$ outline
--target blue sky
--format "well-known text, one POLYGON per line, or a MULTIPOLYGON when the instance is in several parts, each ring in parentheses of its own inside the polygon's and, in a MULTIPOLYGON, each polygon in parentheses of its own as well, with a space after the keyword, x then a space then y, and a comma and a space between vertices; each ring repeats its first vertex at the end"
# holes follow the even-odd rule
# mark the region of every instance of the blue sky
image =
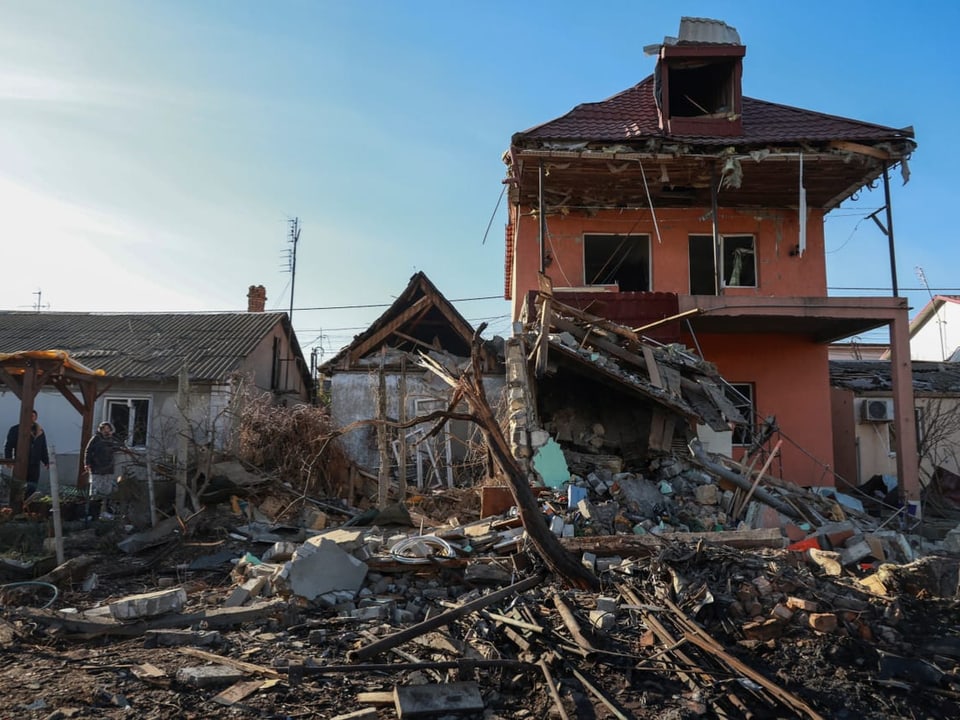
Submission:
MULTIPOLYGON (((248 285, 266 285, 269 310, 289 308, 288 219, 300 218, 294 325, 305 349, 321 345, 327 358, 382 312, 382 307, 324 310, 304 309, 390 303, 417 270, 424 270, 449 299, 503 296, 503 206, 483 240, 505 176, 501 156, 512 134, 628 88, 652 73, 654 62, 641 49, 677 32, 681 15, 718 18, 737 28, 745 45, 744 92, 749 96, 896 127, 915 126, 919 147, 910 163, 911 181, 904 188, 895 174, 892 190, 900 287, 920 288, 914 267, 921 266, 933 290, 960 292, 960 245, 954 239, 952 171, 959 164, 954 129, 959 112, 960 62, 954 54, 960 11, 955 4, 871 2, 619 2, 588 3, 486 0, 303 1, 0 0, 0 237, 3 243, 0 309, 27 309, 38 300, 48 310, 133 311, 244 310, 248 285)), ((880 187, 828 215, 828 282, 840 294, 887 294, 891 283, 886 239, 865 215, 884 204, 880 187)), ((504 334, 509 326, 507 302, 494 299, 456 303, 466 318, 504 334)), ((927 299, 926 291, 904 291, 917 311, 927 299)))

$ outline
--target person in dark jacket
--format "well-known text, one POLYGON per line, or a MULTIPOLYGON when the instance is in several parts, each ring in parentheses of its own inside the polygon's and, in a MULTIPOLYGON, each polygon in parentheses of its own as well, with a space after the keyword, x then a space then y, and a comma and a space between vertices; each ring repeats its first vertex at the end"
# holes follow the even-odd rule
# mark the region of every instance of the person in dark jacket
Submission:
MULTIPOLYGON (((38 412, 33 411, 28 455, 25 497, 29 498, 36 491, 38 486, 41 466, 49 467, 49 457, 45 434, 38 422, 38 412)), ((10 460, 15 460, 20 426, 18 422, 10 428, 7 435, 4 451, 4 458, 10 460)))
POLYGON ((110 497, 118 488, 118 483, 115 469, 114 454, 121 449, 121 445, 114 435, 114 429, 111 423, 103 422, 98 426, 98 430, 87 444, 84 455, 85 469, 89 475, 90 491, 92 496, 110 497))

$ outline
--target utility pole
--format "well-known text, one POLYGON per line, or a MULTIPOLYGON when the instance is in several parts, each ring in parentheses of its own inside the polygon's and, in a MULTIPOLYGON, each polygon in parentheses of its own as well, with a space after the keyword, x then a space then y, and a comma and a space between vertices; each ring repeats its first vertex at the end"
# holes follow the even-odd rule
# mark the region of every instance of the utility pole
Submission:
POLYGON ((294 304, 295 278, 296 274, 296 261, 297 245, 299 240, 300 232, 299 219, 296 217, 290 220, 289 241, 292 246, 289 252, 289 270, 291 274, 290 307, 289 314, 289 318, 292 324, 292 319, 294 304))

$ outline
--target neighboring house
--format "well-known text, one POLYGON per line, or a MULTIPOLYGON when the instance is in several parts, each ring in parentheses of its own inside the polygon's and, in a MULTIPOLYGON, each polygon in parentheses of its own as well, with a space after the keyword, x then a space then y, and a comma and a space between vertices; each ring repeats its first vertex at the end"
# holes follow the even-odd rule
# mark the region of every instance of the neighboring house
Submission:
MULTIPOLYGON (((830 362, 833 425, 836 435, 834 452, 836 472, 851 487, 863 484, 876 475, 897 475, 895 431, 893 420, 891 365, 888 361, 869 361, 838 360, 830 362)), ((912 365, 912 379, 920 454, 921 475, 927 482, 933 477, 936 469, 942 468, 954 474, 960 474, 960 365, 953 363, 914 361, 912 365)))
MULTIPOLYGON (((745 49, 736 33, 722 22, 683 18, 679 36, 653 48, 659 59, 654 73, 635 86, 600 102, 581 104, 563 116, 514 135, 505 156, 510 211, 506 231, 505 296, 513 302, 513 319, 530 319, 536 310, 530 300, 547 276, 559 301, 610 319, 661 342, 681 342, 696 350, 753 403, 755 419, 775 415, 784 441, 778 466, 784 477, 805 485, 828 483, 833 460, 828 354, 829 343, 888 326, 894 347, 893 393, 899 441, 898 472, 908 493, 918 493, 913 407, 910 383, 907 301, 897 297, 827 297, 823 217, 869 184, 889 182, 889 169, 905 164, 915 147, 912 129, 897 129, 745 97, 740 90, 745 49), (646 325, 672 316, 676 319, 646 331, 646 325)), ((746 435, 734 447, 735 456, 743 452, 746 435)))
MULTIPOLYGON (((328 383, 332 419, 335 427, 344 428, 358 421, 379 421, 403 422, 448 408, 451 388, 416 363, 420 354, 429 354, 448 366, 466 369, 475 330, 422 272, 417 272, 395 301, 371 326, 319 369, 328 383), (380 405, 381 386, 385 397, 380 405)), ((479 441, 477 428, 466 421, 450 421, 434 441, 416 444, 435 423, 425 423, 399 431, 390 427, 386 450, 391 473, 399 473, 400 464, 406 466, 403 474, 411 483, 452 485, 462 471, 464 461, 477 458, 469 452, 472 440, 479 441)), ((352 463, 371 473, 380 469, 382 449, 376 423, 365 423, 351 430, 339 439, 352 463)), ((489 342, 484 344, 482 364, 485 372, 484 385, 491 403, 495 406, 504 385, 503 368, 489 342)))
POLYGON ((864 343, 853 340, 843 342, 833 343, 829 346, 828 354, 830 360, 875 360, 886 359, 889 355, 889 343, 864 343))
POLYGON ((918 313, 910 323, 910 345, 912 360, 935 361, 955 361, 960 358, 960 296, 936 295, 918 313))
MULTIPOLYGON (((80 469, 79 455, 98 422, 109 419, 129 447, 173 455, 181 416, 176 403, 181 368, 187 368, 192 422, 223 432, 223 411, 231 399, 235 377, 246 377, 259 390, 273 393, 279 403, 310 403, 313 394, 310 374, 286 313, 261 312, 202 314, 158 313, 107 313, 0 312, 0 354, 42 350, 65 350, 71 359, 94 370, 104 370, 87 399, 71 389, 75 402, 69 402, 60 389, 44 383, 33 402, 51 445, 55 445, 61 478, 76 478, 80 469), (92 408, 88 418, 77 408, 85 403, 92 408)), ((0 372, 0 422, 4 430, 18 421, 21 403, 12 378, 0 372)))

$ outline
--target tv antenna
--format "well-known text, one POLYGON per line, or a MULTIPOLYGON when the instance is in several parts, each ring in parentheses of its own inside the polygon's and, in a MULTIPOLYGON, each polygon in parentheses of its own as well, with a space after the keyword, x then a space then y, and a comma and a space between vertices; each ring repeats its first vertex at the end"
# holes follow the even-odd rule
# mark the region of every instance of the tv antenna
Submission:
POLYGON ((930 298, 932 308, 935 314, 937 326, 938 326, 942 360, 946 361, 946 352, 945 331, 944 327, 945 321, 941 319, 939 309, 936 301, 927 281, 923 268, 919 265, 915 267, 915 273, 918 279, 927 291, 930 298))
POLYGON ((38 289, 38 290, 32 293, 32 294, 36 296, 36 300, 32 307, 35 312, 39 313, 44 308, 49 309, 50 305, 49 302, 44 306, 41 301, 42 299, 42 289, 38 289))
POLYGON ((296 260, 297 246, 300 234, 300 230, 299 219, 296 217, 289 221, 289 242, 292 246, 288 250, 288 270, 291 274, 290 305, 289 314, 289 318, 292 324, 292 319, 294 304, 294 298, 296 267, 296 260))

